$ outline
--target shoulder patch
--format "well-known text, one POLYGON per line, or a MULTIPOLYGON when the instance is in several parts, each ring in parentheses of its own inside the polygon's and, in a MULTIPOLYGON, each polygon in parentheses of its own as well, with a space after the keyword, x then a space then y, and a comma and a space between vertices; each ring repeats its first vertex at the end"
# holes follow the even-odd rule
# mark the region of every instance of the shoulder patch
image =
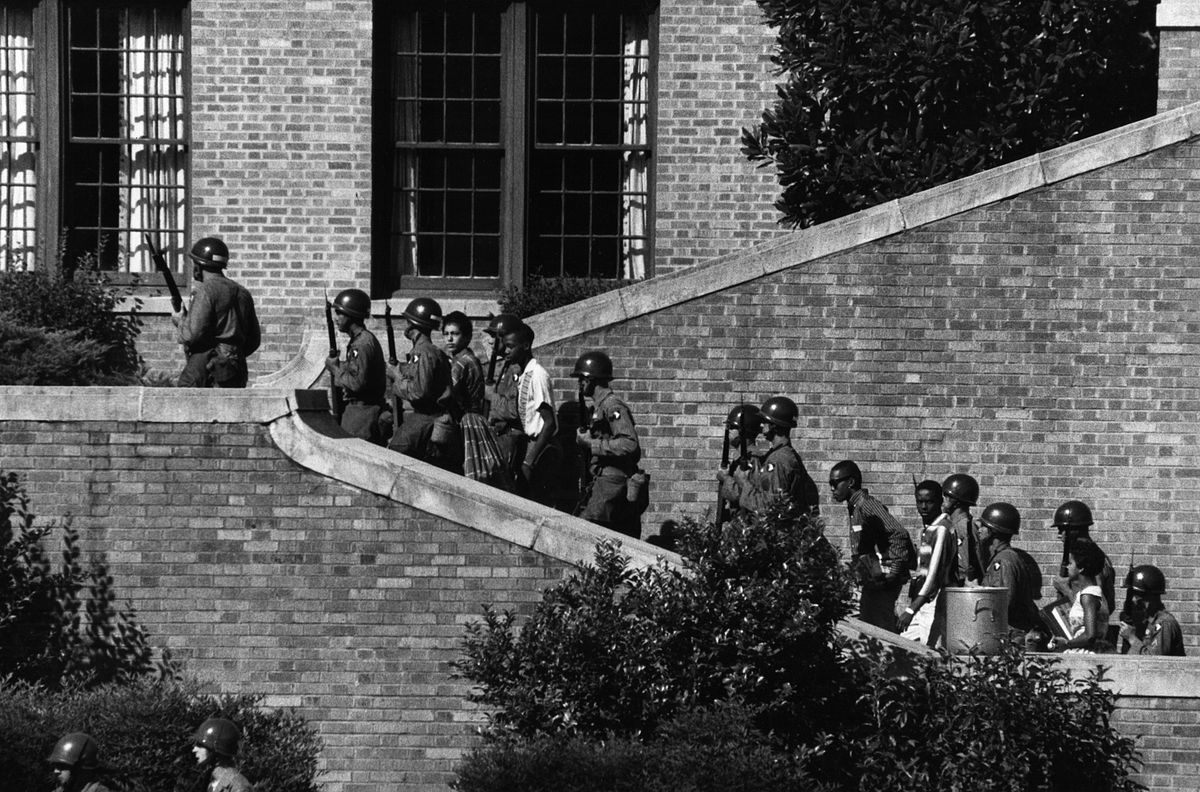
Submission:
POLYGON ((620 410, 615 410, 612 414, 611 419, 614 420, 619 420, 621 416, 621 414, 620 410))
POLYGON ((993 570, 998 570, 1002 567, 999 561, 995 561, 992 567, 993 570))
POLYGON ((352 348, 350 351, 350 356, 353 357, 358 357, 360 351, 356 348, 352 348))
POLYGON ((768 472, 772 471, 776 468, 775 467, 774 463, 768 463, 766 469, 768 472))

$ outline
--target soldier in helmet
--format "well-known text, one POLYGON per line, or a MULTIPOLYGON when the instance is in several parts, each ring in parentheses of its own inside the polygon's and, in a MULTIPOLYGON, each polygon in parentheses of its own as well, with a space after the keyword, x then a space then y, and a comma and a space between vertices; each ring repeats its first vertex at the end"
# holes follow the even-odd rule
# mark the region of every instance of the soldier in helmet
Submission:
POLYGON ((333 305, 338 330, 349 337, 345 362, 340 362, 337 356, 328 357, 324 366, 330 373, 335 386, 342 388, 345 395, 345 404, 340 424, 350 435, 381 445, 383 441, 379 426, 380 415, 383 410, 387 385, 385 360, 381 346, 377 339, 365 326, 365 321, 370 315, 371 302, 367 294, 359 289, 345 289, 334 298, 333 305))
POLYGON ((57 784, 54 792, 109 792, 109 788, 99 780, 98 746, 91 736, 82 732, 73 732, 62 737, 56 744, 47 759, 56 777, 57 784))
POLYGON ((405 363, 387 367, 391 391, 407 404, 404 420, 394 432, 389 447, 403 454, 451 469, 461 453, 461 440, 448 412, 448 405, 451 398, 451 365, 446 353, 431 341, 431 332, 440 328, 443 314, 440 305, 431 298, 418 298, 411 301, 402 314, 408 323, 403 335, 413 343, 405 363))
POLYGON ((916 552, 908 532, 880 501, 873 497, 864 486, 860 468, 853 460, 844 460, 831 468, 829 482, 833 500, 847 505, 849 524, 850 557, 855 561, 861 586, 859 619, 892 632, 899 632, 896 614, 896 605, 901 589, 910 576, 909 570, 916 557, 916 552))
POLYGON ((640 512, 627 496, 629 479, 637 470, 641 452, 634 420, 628 406, 609 388, 613 377, 613 363, 604 351, 593 351, 582 354, 575 364, 573 375, 579 382, 581 393, 593 402, 592 418, 588 426, 580 426, 576 434, 576 442, 587 456, 591 474, 591 486, 580 505, 580 517, 633 538, 641 538, 640 512))
POLYGON ((496 327, 504 346, 504 366, 497 378, 490 416, 490 421, 509 464, 517 494, 547 504, 551 499, 553 474, 562 461, 562 450, 555 440, 557 422, 549 374, 531 352, 536 333, 522 321, 496 327))
POLYGON ((820 511, 816 485, 807 472, 800 456, 790 443, 790 431, 798 425, 798 408, 792 400, 783 396, 776 396, 767 400, 760 409, 760 425, 764 439, 769 443, 769 448, 759 459, 756 467, 753 471, 738 470, 733 473, 722 469, 717 472, 723 497, 743 510, 760 512, 765 510, 782 494, 803 511, 814 513, 820 511))
POLYGON ((1182 632, 1178 622, 1172 614, 1166 610, 1162 599, 1166 586, 1165 576, 1158 567, 1151 565, 1141 565, 1131 569, 1125 583, 1128 593, 1129 613, 1123 613, 1119 635, 1129 644, 1126 654, 1168 656, 1185 656, 1182 632))
MULTIPOLYGON (((732 475, 739 470, 751 471, 757 466, 757 456, 754 452, 754 445, 761 432, 761 414, 757 406, 742 403, 736 406, 729 412, 725 424, 726 435, 722 462, 729 461, 725 467, 728 474, 732 475), (738 451, 736 456, 732 455, 732 450, 738 451)), ((718 512, 718 521, 723 521, 728 511, 733 505, 724 500, 720 494, 721 482, 718 478, 718 496, 723 499, 718 502, 722 505, 718 512)))
POLYGON ((237 726, 232 722, 223 718, 210 718, 202 723, 193 737, 193 753, 202 771, 210 773, 206 792, 252 792, 252 786, 244 776, 236 769, 234 761, 238 751, 241 734, 237 726))
POLYGON ((1034 643, 1044 642, 1045 637, 1036 602, 1041 596, 1042 575, 1036 561, 1025 551, 1011 546, 1012 537, 1020 532, 1020 512, 1010 503, 998 502, 985 507, 978 520, 978 538, 980 558, 986 565, 982 581, 983 586, 1005 588, 1008 592, 1008 620, 1010 629, 1017 638, 1034 643))
POLYGON ((193 262, 193 276, 196 282, 192 289, 189 306, 172 314, 172 321, 177 329, 177 340, 184 345, 188 360, 178 379, 178 387, 207 387, 244 388, 248 378, 246 358, 257 350, 261 341, 260 328, 252 297, 244 287, 224 275, 229 258, 228 249, 222 241, 214 237, 204 237, 194 244, 189 255, 193 262))
POLYGON ((942 485, 942 491, 944 502, 943 509, 947 515, 947 524, 954 538, 958 568, 955 577, 957 587, 969 582, 978 583, 982 577, 981 561, 978 552, 975 526, 969 508, 977 504, 979 493, 979 484, 972 476, 965 474, 953 474, 945 479, 942 485))
MULTIPOLYGON (((1066 601, 1072 601, 1078 592, 1071 584, 1067 571, 1067 566, 1069 559, 1069 549, 1074 541, 1079 538, 1090 539, 1090 527, 1094 524, 1091 510, 1086 503, 1078 500, 1071 500, 1061 504, 1055 512, 1053 525, 1058 531, 1064 547, 1063 562, 1060 567, 1059 574, 1052 582, 1055 589, 1066 601)), ((1115 612, 1115 571, 1107 555, 1101 550, 1103 565, 1098 582, 1110 613, 1115 612)))

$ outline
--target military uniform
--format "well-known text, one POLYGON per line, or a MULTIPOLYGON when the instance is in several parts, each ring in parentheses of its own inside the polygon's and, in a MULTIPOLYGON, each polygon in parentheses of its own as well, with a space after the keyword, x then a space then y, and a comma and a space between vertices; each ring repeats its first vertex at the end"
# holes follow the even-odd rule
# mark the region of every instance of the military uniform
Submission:
MULTIPOLYGON (((451 372, 449 359, 444 351, 435 346, 427 335, 420 333, 405 363, 399 365, 399 377, 392 383, 393 393, 408 404, 403 421, 394 433, 390 446, 394 450, 412 457, 444 465, 444 459, 439 459, 441 452, 434 442, 434 424, 440 418, 448 418, 446 404, 450 395, 451 372)), ((446 440, 445 444, 460 443, 456 435, 446 440)))
POLYGON ((253 792, 253 785, 233 767, 222 765, 213 766, 210 780, 206 792, 253 792))
POLYGON ((1036 561, 1025 551, 1010 545, 1002 548, 989 561, 987 569, 983 574, 982 585, 989 587, 1007 588, 1009 595, 1008 614, 1009 628, 1024 633, 1041 629, 1039 613, 1035 601, 1041 598, 1042 575, 1036 561))
POLYGON ((953 586, 963 586, 968 581, 979 581, 982 577, 980 561, 978 557, 977 538, 975 527, 969 512, 957 509, 948 514, 947 523, 955 543, 956 568, 953 586))
POLYGON ((177 321, 177 339, 187 350, 187 362, 178 379, 178 387, 205 387, 244 388, 248 378, 246 358, 257 350, 261 340, 260 329, 252 297, 245 288, 218 272, 206 271, 203 280, 194 283, 188 311, 177 321))
POLYGON ((627 496, 629 477, 636 472, 641 452, 634 421, 628 406, 607 387, 597 386, 593 397, 595 405, 589 443, 591 486, 581 510, 580 517, 633 538, 641 538, 640 513, 627 496))
POLYGON ((733 485, 732 492, 726 490, 727 500, 736 501, 740 509, 760 512, 765 510, 781 495, 787 495, 797 506, 806 511, 816 511, 818 500, 816 484, 808 473, 798 452, 788 442, 771 448, 759 458, 756 467, 749 472, 744 485, 733 485))
POLYGON ((341 420, 341 427, 353 436, 378 444, 382 444, 378 420, 383 409, 387 385, 386 370, 382 348, 376 337, 368 330, 356 325, 347 345, 346 357, 334 378, 335 386, 342 388, 345 394, 345 405, 341 420))
POLYGON ((1162 609, 1148 619, 1141 640, 1134 638, 1130 640, 1129 654, 1161 656, 1185 656, 1182 631, 1177 619, 1168 610, 1162 609))

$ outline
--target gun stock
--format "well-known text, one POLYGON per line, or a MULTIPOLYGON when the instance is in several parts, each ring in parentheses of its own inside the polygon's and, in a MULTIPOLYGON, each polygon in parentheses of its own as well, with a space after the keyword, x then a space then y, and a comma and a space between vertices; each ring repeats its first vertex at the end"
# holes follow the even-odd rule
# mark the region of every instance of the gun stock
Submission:
POLYGON ((182 309, 182 296, 171 271, 161 251, 154 243, 148 233, 143 233, 144 238, 156 268, 163 276, 170 295, 173 311, 178 312, 182 309))
MULTIPOLYGON (((720 527, 728 518, 728 505, 725 499, 721 494, 720 485, 718 485, 718 490, 716 520, 717 527, 720 527)), ((721 469, 728 470, 730 465, 730 448, 729 431, 727 426, 723 426, 723 438, 721 462, 721 469)))
MULTIPOLYGON (((388 349, 388 361, 390 365, 395 366, 399 363, 396 351, 396 345, 390 303, 385 302, 385 311, 384 315, 388 349)), ((403 413, 402 402, 389 387, 389 400, 393 416, 393 426, 398 427, 402 421, 403 413)))
MULTIPOLYGON (((325 315, 329 345, 329 357, 335 358, 339 356, 332 305, 326 294, 325 305, 325 315)), ((340 421, 344 408, 343 395, 341 389, 335 382, 335 378, 331 373, 330 380, 331 409, 334 416, 340 421)))

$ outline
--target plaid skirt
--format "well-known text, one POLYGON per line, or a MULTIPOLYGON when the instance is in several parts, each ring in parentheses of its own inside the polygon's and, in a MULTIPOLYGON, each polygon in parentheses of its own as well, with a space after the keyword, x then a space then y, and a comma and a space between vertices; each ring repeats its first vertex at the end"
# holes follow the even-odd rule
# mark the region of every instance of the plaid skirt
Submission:
POLYGON ((496 437, 486 419, 477 413, 465 413, 460 422, 464 446, 463 472, 467 477, 509 491, 513 490, 511 476, 496 437))

